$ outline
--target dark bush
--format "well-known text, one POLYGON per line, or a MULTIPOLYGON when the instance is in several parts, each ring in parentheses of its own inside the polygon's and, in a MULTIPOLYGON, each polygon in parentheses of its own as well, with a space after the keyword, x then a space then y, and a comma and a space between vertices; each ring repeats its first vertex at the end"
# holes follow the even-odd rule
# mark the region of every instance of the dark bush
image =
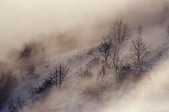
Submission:
POLYGON ((25 44, 22 49, 18 52, 18 57, 19 63, 20 61, 22 66, 24 63, 24 67, 25 65, 26 67, 32 65, 38 65, 44 63, 46 57, 45 56, 45 50, 44 46, 40 43, 34 42, 30 42, 26 44, 25 44))
POLYGON ((25 45, 23 49, 20 53, 19 59, 20 58, 29 58, 30 57, 32 52, 33 46, 29 45, 25 45))
POLYGON ((17 84, 17 80, 9 70, 8 72, 0 73, 0 105, 5 101, 6 101, 9 96, 9 95, 13 89, 16 85, 17 84))

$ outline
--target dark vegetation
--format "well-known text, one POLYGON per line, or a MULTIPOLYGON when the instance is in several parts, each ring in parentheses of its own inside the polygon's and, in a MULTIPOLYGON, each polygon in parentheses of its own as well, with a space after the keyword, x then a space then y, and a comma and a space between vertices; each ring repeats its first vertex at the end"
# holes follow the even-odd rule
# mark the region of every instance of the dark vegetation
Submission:
POLYGON ((17 84, 17 79, 13 74, 12 70, 6 67, 9 66, 2 62, 0 64, 0 105, 5 101, 8 99, 9 95, 16 86, 17 84))
POLYGON ((22 108, 24 104, 24 100, 19 97, 20 98, 15 99, 11 98, 9 100, 9 111, 12 112, 18 112, 18 109, 22 108))
MULTIPOLYGON (((31 86, 27 89, 27 91, 30 95, 31 96, 36 98, 37 99, 38 99, 40 95, 47 92, 50 88, 54 86, 57 87, 61 87, 62 85, 62 84, 66 78, 66 76, 68 73, 69 69, 67 65, 62 63, 60 63, 56 65, 51 69, 50 68, 50 72, 48 76, 49 77, 44 78, 44 80, 42 84, 37 87, 31 86)), ((11 112, 15 112, 17 111, 24 106, 24 102, 25 103, 23 99, 19 97, 20 98, 15 99, 17 98, 10 98, 9 101, 9 111, 11 112)))
MULTIPOLYGON (((121 20, 119 19, 120 20, 116 20, 113 24, 109 34, 105 37, 103 37, 103 39, 100 44, 98 48, 98 52, 99 52, 106 62, 108 66, 105 66, 105 69, 111 69, 115 72, 114 73, 117 83, 124 81, 126 77, 126 74, 130 71, 131 65, 124 63, 124 60, 126 61, 127 59, 122 59, 120 53, 120 51, 123 46, 123 45, 129 36, 129 34, 130 34, 128 25, 121 20), (106 60, 110 59, 109 60, 109 61, 106 60)), ((142 67, 141 64, 144 64, 145 58, 148 54, 149 53, 148 48, 146 42, 142 39, 142 35, 143 31, 142 25, 139 25, 137 29, 138 37, 131 42, 131 46, 130 49, 132 57, 132 59, 135 65, 137 65, 141 68, 142 67)))
POLYGON ((124 41, 125 43, 125 41, 129 35, 129 29, 127 24, 121 19, 117 19, 112 25, 111 30, 109 35, 111 36, 112 41, 116 43, 117 44, 123 44, 124 41))
POLYGON ((31 42, 26 44, 25 44, 21 50, 19 51, 18 52, 18 56, 16 60, 18 60, 19 64, 19 68, 29 69, 34 66, 37 66, 41 64, 45 64, 46 55, 45 54, 45 50, 44 46, 40 43, 36 42, 31 42))
POLYGON ((6 99, 7 101, 7 99, 9 95, 12 91, 16 85, 17 83, 17 79, 9 72, 7 73, 2 73, 0 76, 0 83, 1 81, 0 88, 0 104, 2 104, 6 99))
POLYGON ((122 65, 124 65, 122 58, 121 60, 119 54, 119 50, 118 46, 116 46, 113 48, 113 52, 111 56, 112 60, 112 66, 111 67, 112 69, 115 73, 116 80, 118 83, 119 79, 119 74, 122 69, 123 66, 123 68, 126 67, 122 65))
POLYGON ((60 87, 62 86, 63 81, 64 81, 69 70, 69 69, 66 64, 61 63, 55 66, 51 69, 49 74, 47 78, 44 79, 44 82, 40 85, 42 86, 37 87, 33 88, 35 87, 30 87, 28 90, 31 95, 41 94, 43 92, 47 89, 53 86, 60 87))
POLYGON ((148 52, 148 50, 146 44, 140 36, 138 39, 137 37, 137 39, 132 41, 132 45, 131 45, 130 49, 132 53, 132 57, 136 60, 136 64, 140 65, 143 61, 145 57, 148 52))
POLYGON ((138 38, 137 38, 131 42, 131 46, 130 49, 133 59, 136 63, 134 64, 141 66, 141 64, 143 64, 144 59, 147 55, 149 51, 148 52, 148 47, 146 43, 143 39, 142 37, 143 29, 141 25, 139 25, 138 29, 137 27, 138 38))
POLYGON ((43 49, 42 44, 34 42, 30 42, 30 43, 25 44, 19 53, 19 59, 27 59, 32 58, 37 55, 38 55, 38 53, 43 51, 43 49))
POLYGON ((113 46, 113 44, 110 37, 108 36, 106 37, 104 37, 99 47, 98 48, 99 51, 102 56, 103 56, 106 62, 108 59, 111 55, 112 50, 113 46))

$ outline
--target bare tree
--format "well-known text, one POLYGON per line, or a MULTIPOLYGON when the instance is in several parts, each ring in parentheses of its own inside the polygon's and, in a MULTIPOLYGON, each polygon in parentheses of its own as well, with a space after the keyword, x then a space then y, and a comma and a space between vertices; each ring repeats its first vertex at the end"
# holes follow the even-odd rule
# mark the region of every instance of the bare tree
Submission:
POLYGON ((112 26, 110 33, 110 35, 114 42, 115 40, 115 43, 120 44, 122 44, 126 39, 126 38, 129 34, 129 32, 128 25, 123 22, 123 20, 119 19, 115 21, 112 26))
POLYGON ((48 80, 49 80, 53 83, 52 84, 58 85, 58 72, 59 74, 58 67, 56 66, 50 70, 50 74, 48 80))
POLYGON ((115 73, 117 83, 119 80, 119 74, 121 69, 123 65, 123 61, 124 60, 120 59, 119 52, 119 47, 118 46, 114 46, 113 51, 111 56, 112 60, 112 69, 113 69, 115 73))
POLYGON ((69 68, 67 67, 68 66, 62 63, 59 64, 54 67, 54 68, 49 71, 50 73, 48 77, 44 79, 44 82, 38 87, 33 87, 31 85, 29 89, 28 87, 28 93, 33 96, 36 94, 39 94, 51 87, 55 85, 59 87, 60 86, 62 85, 63 81, 64 81, 67 74, 69 70, 69 68))
POLYGON ((60 87, 65 78, 69 70, 67 66, 67 65, 59 63, 61 64, 58 65, 59 77, 59 85, 60 87))
POLYGON ((68 69, 67 65, 61 63, 57 65, 51 70, 50 71, 50 78, 53 84, 58 85, 56 86, 61 86, 61 85, 65 78, 69 70, 69 67, 68 69))
POLYGON ((132 41, 132 46, 131 44, 130 50, 132 53, 132 57, 136 59, 137 63, 140 65, 146 55, 148 50, 146 44, 140 36, 138 39, 137 37, 137 39, 132 41))
POLYGON ((104 57, 105 61, 107 61, 111 54, 111 50, 113 46, 113 44, 111 40, 111 37, 107 36, 108 37, 104 37, 99 47, 98 48, 99 51, 102 56, 104 57))

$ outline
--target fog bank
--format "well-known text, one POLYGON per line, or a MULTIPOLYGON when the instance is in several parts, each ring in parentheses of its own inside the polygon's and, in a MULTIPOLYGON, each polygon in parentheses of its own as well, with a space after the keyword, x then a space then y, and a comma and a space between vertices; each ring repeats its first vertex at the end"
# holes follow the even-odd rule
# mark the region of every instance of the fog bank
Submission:
MULTIPOLYGON (((73 32, 73 37, 70 37, 76 41, 73 43, 78 43, 76 47, 85 46, 100 39, 104 35, 109 31, 112 22, 117 18, 121 18, 129 24, 131 29, 135 28, 138 24, 142 24, 145 26, 154 24, 158 23, 162 24, 168 17, 168 1, 166 0, 131 0, 71 0, 51 0, 47 1, 43 0, 1 0, 0 3, 1 10, 0 11, 1 15, 0 26, 0 48, 1 54, 5 54, 12 48, 18 48, 22 46, 22 44, 33 39, 36 40, 37 38, 41 40, 43 34, 47 36, 45 37, 49 37, 52 35, 56 35, 68 33, 70 36, 73 32)), ((58 36, 56 38, 64 38, 58 36)), ((69 39, 69 36, 65 37, 69 39)))

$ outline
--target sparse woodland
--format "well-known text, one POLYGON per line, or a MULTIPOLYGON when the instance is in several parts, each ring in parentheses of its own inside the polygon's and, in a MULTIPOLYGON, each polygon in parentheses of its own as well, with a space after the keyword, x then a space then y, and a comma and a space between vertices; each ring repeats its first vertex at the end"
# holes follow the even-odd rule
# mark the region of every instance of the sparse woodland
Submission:
MULTIPOLYGON (((24 64, 22 67, 17 65, 18 69, 26 71, 24 78, 21 80, 26 80, 25 77, 29 80, 38 80, 39 77, 41 77, 41 74, 35 77, 38 66, 43 66, 47 72, 45 76, 43 76, 41 83, 38 83, 38 86, 32 84, 27 86, 26 90, 29 95, 29 99, 33 98, 33 102, 40 98, 43 99, 43 94, 45 94, 49 91, 55 89, 69 87, 73 86, 75 90, 71 91, 80 90, 80 94, 87 96, 89 99, 97 97, 99 100, 104 96, 104 92, 110 89, 114 88, 115 91, 121 88, 128 81, 128 83, 132 82, 137 83, 142 73, 147 71, 142 70, 147 60, 145 59, 151 51, 149 51, 147 43, 143 40, 143 28, 140 24, 136 30, 137 36, 130 40, 131 33, 130 32, 130 25, 126 23, 120 18, 113 23, 111 28, 108 34, 104 36, 100 42, 97 46, 87 50, 83 55, 78 56, 73 60, 79 60, 80 61, 86 57, 89 57, 89 60, 84 65, 80 67, 81 62, 76 65, 76 68, 72 68, 71 64, 77 63, 71 59, 65 61, 57 62, 51 65, 47 58, 46 49, 45 47, 39 44, 35 43, 26 44, 18 53, 16 59, 21 65, 24 64), (125 46, 126 43, 128 43, 130 47, 129 48, 129 55, 121 57, 122 50, 125 46), (142 72, 136 73, 132 70, 138 67, 143 71, 142 72), (75 79, 70 81, 71 74, 73 74, 75 79), (127 58, 131 56, 132 57, 131 61, 127 58), (132 75, 134 74, 139 74, 140 75, 132 75), (48 67, 45 66, 48 65, 48 67)), ((10 112, 14 112, 22 108, 26 105, 25 99, 20 97, 16 98, 10 97, 9 96, 13 89, 15 89, 15 85, 18 80, 13 74, 15 72, 4 72, 0 73, 0 83, 1 81, 0 90, 0 104, 3 104, 3 102, 8 101, 8 107, 10 112)), ((169 33, 168 28, 167 31, 169 33)))

